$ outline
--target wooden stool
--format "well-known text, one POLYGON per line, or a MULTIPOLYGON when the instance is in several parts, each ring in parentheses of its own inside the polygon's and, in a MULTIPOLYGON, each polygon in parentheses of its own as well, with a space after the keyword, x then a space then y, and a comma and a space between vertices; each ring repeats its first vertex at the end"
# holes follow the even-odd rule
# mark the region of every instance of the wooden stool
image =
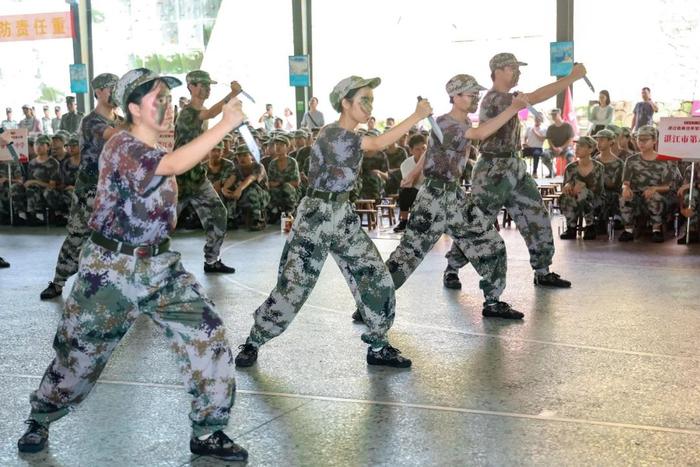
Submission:
POLYGON ((379 214, 379 222, 381 225, 381 219, 386 218, 389 220, 389 226, 393 226, 395 222, 395 214, 396 204, 378 204, 379 214))
POLYGON ((369 230, 374 230, 377 226, 377 211, 375 207, 375 201, 368 199, 362 199, 355 202, 355 207, 354 211, 360 218, 361 226, 366 226, 369 230))

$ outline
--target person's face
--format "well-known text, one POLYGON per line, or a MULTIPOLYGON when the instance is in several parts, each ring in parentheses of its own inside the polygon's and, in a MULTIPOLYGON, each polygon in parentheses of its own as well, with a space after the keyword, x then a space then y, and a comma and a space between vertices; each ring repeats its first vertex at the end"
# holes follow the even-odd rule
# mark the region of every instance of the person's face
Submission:
POLYGON ((50 109, 46 108, 44 110, 43 108, 44 115, 45 117, 49 117, 49 110, 50 109))
POLYGON ((55 109, 55 114, 57 118, 59 116, 61 112, 60 107, 59 109, 55 109))
POLYGON ((650 93, 647 89, 643 89, 641 92, 642 99, 646 101, 647 100, 650 98, 650 93))
POLYGON ((80 153, 78 144, 71 144, 67 146, 68 150, 68 153, 72 156, 79 156, 80 153))
POLYGON ((302 148, 305 146, 306 142, 306 138, 304 137, 296 137, 295 140, 295 144, 297 148, 302 148))
POLYGON ((514 87, 518 84, 521 73, 518 65, 508 65, 495 71, 497 78, 500 70, 500 78, 511 87, 514 87))
POLYGON ((578 144, 577 142, 575 150, 575 154, 578 159, 583 159, 590 158, 591 155, 593 150, 594 149, 589 146, 584 144, 578 144))
POLYGON ((282 129, 283 125, 283 121, 279 119, 276 119, 274 122, 274 128, 277 129, 282 129))
POLYGON ((252 165, 252 161, 253 161, 252 157, 250 153, 242 153, 237 156, 238 162, 240 166, 244 167, 248 167, 252 165))
POLYGON ((310 108, 313 110, 315 110, 318 104, 318 100, 316 98, 312 98, 309 103, 310 108))
POLYGON ((621 148, 627 149, 629 144, 630 137, 623 134, 619 134, 617 140, 618 146, 621 148))
POLYGON ((12 120, 12 112, 10 111, 6 111, 6 116, 7 120, 12 120))
POLYGON ((191 86, 193 96, 195 96, 201 100, 205 100, 209 97, 210 93, 210 83, 196 83, 191 86))
POLYGON ((364 87, 359 89, 351 100, 343 99, 342 103, 343 111, 354 120, 360 123, 366 123, 370 126, 369 120, 373 109, 373 90, 368 87, 364 87))
POLYGON ((395 124, 395 122, 393 118, 388 118, 386 122, 386 126, 391 127, 393 127, 395 124))
POLYGON ((113 108, 117 108, 117 104, 112 100, 112 88, 108 87, 106 88, 98 89, 94 92, 97 97, 97 100, 100 104, 109 106, 113 108))
POLYGON ((168 131, 168 125, 165 121, 165 116, 167 109, 167 97, 170 93, 169 88, 161 81, 157 81, 153 88, 143 97, 140 105, 130 104, 129 107, 133 115, 139 118, 138 124, 159 132, 168 131))
POLYGON ((180 109, 181 108, 185 106, 189 103, 187 98, 183 97, 181 97, 178 102, 179 102, 180 109))
POLYGON ((607 97, 602 93, 600 93, 599 96, 599 104, 602 105, 606 104, 607 102, 607 97))
POLYGON ((611 140, 607 138, 596 138, 597 148, 600 152, 606 151, 610 148, 612 144, 612 140, 611 140))
POLYGON ((541 116, 537 116, 536 118, 535 116, 535 124, 538 126, 542 124, 543 122, 543 118, 541 116))
POLYGON ((58 154, 62 154, 65 150, 64 141, 59 138, 53 138, 52 141, 51 147, 52 151, 58 154))
POLYGON ((266 112, 270 115, 272 115, 272 107, 271 105, 267 105, 266 108, 266 112))
POLYGON ((231 148, 231 141, 229 140, 224 140, 223 143, 224 147, 224 151, 225 153, 229 153, 231 148))
POLYGON ((71 112, 75 111, 76 107, 75 103, 73 102, 67 102, 67 108, 69 112, 71 112))
POLYGON ((656 141, 652 136, 643 135, 636 138, 638 149, 643 152, 654 150, 656 141))
POLYGON ((416 160, 420 160, 420 158, 424 155, 427 150, 427 144, 425 143, 419 143, 410 148, 410 153, 416 160))
POLYGON ((374 117, 370 117, 367 123, 369 129, 373 129, 375 128, 376 120, 374 117))
POLYGON ((476 112, 480 98, 479 92, 464 92, 453 96, 453 100, 455 107, 462 112, 471 113, 476 112))
POLYGON ((280 156, 286 155, 288 152, 288 145, 284 143, 277 141, 276 141, 273 146, 273 151, 274 155, 279 157, 280 156))
POLYGON ((210 152, 209 157, 210 161, 214 162, 218 162, 222 157, 222 149, 214 147, 210 152))
POLYGON ((48 155, 49 147, 49 145, 45 143, 40 143, 42 144, 35 144, 35 151, 38 156, 44 156, 48 155))
POLYGON ((27 118, 31 117, 31 109, 26 107, 25 106, 22 110, 26 118, 27 116, 27 118))

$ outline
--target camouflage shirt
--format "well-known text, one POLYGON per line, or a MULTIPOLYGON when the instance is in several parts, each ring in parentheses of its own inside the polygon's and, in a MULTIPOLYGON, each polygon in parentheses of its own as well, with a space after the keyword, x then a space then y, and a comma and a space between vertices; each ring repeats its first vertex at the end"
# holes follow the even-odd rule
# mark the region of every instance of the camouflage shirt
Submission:
MULTIPOLYGON (((202 134, 206 128, 206 122, 199 119, 199 110, 187 105, 179 114, 175 126, 175 138, 174 149, 184 146, 202 134)), ((190 196, 197 192, 201 185, 206 179, 206 166, 198 164, 188 171, 178 176, 177 180, 180 198, 182 198, 190 196)))
POLYGON ((34 158, 29 162, 27 172, 27 180, 36 180, 47 183, 51 181, 54 181, 60 185, 61 180, 60 169, 60 164, 56 159, 49 157, 46 161, 40 162, 38 158, 34 158))
POLYGON ((211 169, 211 167, 207 167, 207 177, 212 184, 214 184, 217 182, 221 182, 222 186, 225 181, 234 173, 234 164, 229 160, 225 159, 221 159, 221 165, 218 172, 214 173, 211 169))
POLYGON ((384 150, 388 161, 389 169, 400 169, 401 163, 409 157, 405 149, 399 146, 390 151, 387 149, 384 150))
POLYGON ((80 161, 77 165, 73 165, 70 157, 67 157, 60 163, 61 179, 64 186, 74 186, 76 183, 77 175, 80 168, 80 161))
POLYGON ((306 146, 296 151, 294 156, 293 156, 296 160, 298 164, 300 171, 304 171, 304 167, 308 167, 307 161, 311 153, 311 146, 306 146))
POLYGON ((244 180, 251 175, 255 175, 256 179, 255 181, 261 185, 262 187, 267 189, 267 175, 265 170, 263 166, 259 163, 254 161, 251 165, 246 167, 239 165, 235 167, 234 174, 236 178, 236 187, 244 180))
MULTIPOLYGON (((683 184, 689 184, 691 180, 691 175, 692 163, 685 168, 683 175, 683 184)), ((695 186, 700 186, 700 162, 694 162, 695 168, 694 174, 695 182, 695 186)), ((6 173, 6 168, 5 171, 6 173)))
POLYGON ((586 188, 596 194, 602 193, 604 188, 604 184, 605 170, 602 163, 593 160, 593 169, 585 176, 579 172, 579 161, 575 161, 567 165, 564 174, 564 184, 580 182, 586 185, 586 188))
POLYGON ((616 158, 607 163, 600 160, 600 156, 596 155, 593 159, 603 164, 604 170, 604 179, 605 189, 609 191, 619 191, 621 188, 622 178, 622 174, 625 162, 618 158, 616 158))
POLYGON ((286 183, 299 181, 300 177, 299 173, 298 164, 294 158, 288 157, 287 160, 287 165, 284 170, 280 169, 278 163, 279 159, 275 158, 269 165, 268 177, 270 181, 286 183))
POLYGON ((471 126, 471 121, 458 121, 448 114, 437 117, 436 122, 442 131, 443 135, 443 145, 437 145, 434 139, 430 137, 428 149, 425 155, 426 159, 423 172, 424 176, 448 182, 459 182, 465 169, 467 161, 467 152, 472 142, 464 135, 471 126))
POLYGON ((157 244, 163 241, 175 227, 176 221, 177 186, 174 177, 162 177, 155 174, 156 169, 166 152, 162 149, 148 146, 125 131, 121 131, 111 138, 105 145, 100 162, 100 172, 93 214, 89 222, 90 228, 111 239, 135 245, 157 244))
MULTIPOLYGON (((504 125, 480 144, 480 152, 499 153, 503 152, 520 151, 520 138, 521 128, 517 113, 504 125)), ((490 89, 482 100, 479 115, 480 125, 491 119, 496 117, 512 104, 513 95, 509 93, 505 93, 490 89)))
POLYGON ((630 182, 630 186, 633 191, 642 191, 651 186, 671 185, 672 191, 680 178, 680 174, 677 167, 674 162, 659 159, 648 161, 642 159, 639 153, 628 158, 625 162, 622 178, 623 182, 630 182))
POLYGON ((99 158, 105 143, 104 137, 104 131, 109 128, 113 128, 122 123, 123 119, 117 116, 117 120, 110 120, 95 111, 91 111, 82 121, 79 133, 79 143, 81 160, 80 164, 81 180, 92 186, 96 185, 99 174, 99 158))
POLYGON ((347 192, 353 189, 359 172, 362 159, 361 142, 363 137, 353 132, 344 129, 336 122, 325 126, 320 132, 317 139, 312 148, 309 165, 309 187, 318 190, 332 192, 347 192))
POLYGON ((7 179, 8 175, 8 166, 9 168, 9 175, 10 175, 14 184, 17 181, 22 181, 23 177, 22 171, 19 163, 12 160, 7 161, 0 161, 0 178, 4 178, 7 179))
POLYGON ((381 151, 372 155, 367 155, 363 153, 363 158, 361 166, 362 168, 362 173, 365 175, 369 175, 372 170, 378 170, 382 172, 388 172, 389 168, 389 163, 386 154, 382 151, 381 151))
POLYGON ((84 115, 80 112, 69 112, 61 116, 60 129, 72 134, 73 133, 77 133, 84 115))

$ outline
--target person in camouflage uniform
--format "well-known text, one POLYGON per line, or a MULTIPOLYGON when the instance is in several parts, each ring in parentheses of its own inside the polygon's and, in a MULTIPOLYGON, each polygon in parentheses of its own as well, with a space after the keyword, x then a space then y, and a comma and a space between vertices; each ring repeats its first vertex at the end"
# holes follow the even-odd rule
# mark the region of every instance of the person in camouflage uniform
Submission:
POLYGON ((98 178, 99 157, 106 141, 117 132, 117 128, 124 120, 115 113, 117 106, 112 97, 113 91, 118 79, 116 75, 109 73, 104 73, 95 77, 91 83, 93 94, 97 102, 97 107, 82 120, 78 134, 78 140, 80 156, 80 164, 73 191, 74 198, 70 207, 67 226, 68 233, 60 249, 53 279, 39 295, 42 300, 50 299, 60 296, 66 281, 77 272, 80 253, 89 233, 88 223, 92 210, 98 178))
POLYGON ((341 113, 339 120, 324 127, 312 148, 309 176, 309 190, 302 200, 281 257, 276 287, 254 314, 255 322, 246 341, 236 358, 236 365, 244 367, 253 365, 257 359, 259 347, 280 334, 289 326, 313 289, 329 252, 334 257, 351 289, 368 329, 361 339, 368 344, 367 364, 397 367, 409 367, 412 363, 388 343, 387 332, 393 323, 395 308, 395 293, 392 280, 376 247, 361 226, 359 219, 348 200, 362 162, 362 152, 377 150, 396 140, 414 124, 429 115, 432 111, 427 100, 420 101, 414 113, 391 131, 377 137, 361 136, 354 132, 358 124, 366 122, 371 115, 374 89, 380 82, 380 78, 366 79, 352 75, 337 84, 329 96, 334 109, 341 113))
POLYGON ((268 164, 268 182, 270 189, 270 200, 269 205, 272 219, 278 219, 282 213, 292 213, 296 210, 299 200, 297 189, 300 183, 300 175, 298 165, 295 159, 288 156, 289 141, 284 135, 274 135, 271 140, 274 146, 274 159, 268 164))
POLYGON ((649 215, 652 225, 652 241, 658 243, 664 242, 662 227, 673 195, 681 177, 677 167, 674 162, 659 159, 655 147, 657 139, 657 130, 648 124, 639 128, 637 135, 637 141, 640 151, 625 161, 622 179, 622 190, 620 200, 620 210, 625 229, 617 239, 622 242, 634 240, 634 228, 637 217, 645 213, 649 215))
POLYGON ((365 153, 363 157, 361 173, 361 187, 360 194, 361 198, 374 200, 379 203, 384 194, 384 189, 388 178, 389 166, 386 154, 381 151, 370 151, 365 153))
POLYGON ((51 138, 45 135, 40 135, 35 142, 37 157, 29 162, 27 170, 27 179, 24 185, 26 192, 26 209, 28 222, 40 223, 37 219, 44 220, 45 210, 56 210, 60 207, 61 195, 58 188, 61 182, 59 162, 48 155, 51 138))
POLYGON ((231 197, 229 193, 224 191, 224 188, 233 175, 235 165, 229 160, 223 158, 224 146, 223 142, 219 142, 210 152, 209 157, 206 163, 206 175, 208 180, 226 207, 227 211, 227 221, 232 222, 235 217, 236 211, 236 200, 231 197))
POLYGON ((584 240, 592 240, 596 238, 597 227, 595 223, 595 216, 602 201, 604 186, 605 172, 603 164, 592 159, 591 155, 596 146, 596 141, 592 137, 584 136, 576 140, 575 155, 577 160, 567 165, 565 170, 562 194, 559 199, 559 203, 562 215, 566 218, 567 229, 560 235, 560 239, 575 239, 577 235, 577 227, 579 216, 585 220, 584 240))
POLYGON ((250 219, 249 229, 253 231, 263 230, 266 226, 266 209, 270 201, 270 196, 267 186, 267 178, 264 167, 253 159, 247 146, 241 145, 236 148, 235 152, 238 162, 232 177, 231 186, 224 188, 230 192, 231 197, 237 201, 238 208, 244 216, 250 219))
MULTIPOLYGON (((206 177, 206 165, 197 165, 185 173, 177 176, 178 188, 178 214, 190 203, 194 208, 206 233, 206 242, 204 248, 204 272, 209 273, 234 273, 235 269, 224 264, 219 257, 221 248, 226 235, 227 219, 227 209, 206 177)), ((194 70, 186 75, 187 87, 191 95, 190 104, 181 110, 175 124, 175 149, 182 147, 204 132, 208 120, 219 115, 226 102, 240 93, 241 87, 236 81, 231 82, 231 92, 223 99, 207 110, 204 106, 205 100, 209 97, 211 84, 216 84, 204 70, 194 70)))
POLYGON ((622 174, 624 166, 624 162, 612 153, 613 146, 616 145, 616 136, 614 132, 610 130, 604 129, 599 131, 594 135, 599 153, 593 159, 603 164, 604 170, 604 188, 598 214, 599 221, 598 226, 598 233, 606 233, 609 219, 619 218, 619 197, 622 181, 622 174))
POLYGON ((386 195, 394 195, 398 194, 402 177, 400 168, 403 161, 408 158, 408 151, 395 142, 384 150, 387 159, 388 171, 388 175, 385 190, 386 195))
POLYGON ((700 227, 698 210, 700 191, 700 163, 695 163, 689 164, 686 168, 683 175, 683 183, 678 190, 678 195, 682 202, 680 213, 687 218, 690 225, 690 234, 689 241, 686 243, 686 237, 687 229, 684 229, 684 235, 678 238, 677 244, 696 243, 700 241, 699 235, 700 227), (691 198, 691 172, 693 164, 695 165, 694 178, 695 183, 692 192, 692 201, 691 198))
POLYGON ((67 108, 67 113, 61 116, 59 129, 68 133, 69 134, 77 133, 79 130, 81 122, 84 116, 82 112, 77 111, 74 96, 67 96, 65 100, 67 108))
POLYGON ((114 99, 121 104, 130 125, 129 131, 120 131, 105 144, 101 157, 99 178, 90 226, 92 232, 81 253, 78 276, 69 296, 54 339, 55 357, 45 373, 38 388, 30 396, 31 410, 27 430, 17 443, 21 452, 37 452, 46 448, 49 424, 59 419, 84 400, 97 381, 115 348, 137 318, 145 314, 163 330, 175 353, 187 389, 193 396, 190 414, 192 429, 190 449, 193 454, 210 455, 230 460, 245 460, 248 454, 221 431, 227 426, 235 394, 234 370, 225 325, 193 276, 183 269, 179 253, 169 250, 169 236, 176 224, 177 187, 174 175, 198 163, 224 134, 243 119, 239 100, 225 107, 222 121, 187 148, 167 154, 155 144, 160 132, 168 129, 162 113, 164 98, 179 81, 172 77, 160 77, 149 70, 141 68, 129 72, 117 82, 114 99))
POLYGON ((74 192, 78 174, 80 167, 80 161, 79 140, 77 136, 70 136, 67 141, 68 155, 61 164, 61 211, 70 209, 70 207, 74 202, 75 197, 74 192))
MULTIPOLYGON (((11 203, 13 212, 18 212, 21 208, 26 210, 26 204, 23 175, 20 165, 16 160, 0 160, 0 214, 3 222, 9 222, 11 217, 10 209, 11 203), (9 202, 12 198, 12 203, 9 202)), ((6 146, 9 141, 9 137, 4 137, 0 133, 0 147, 6 146)), ((27 214, 23 212, 25 220, 27 214)))
POLYGON ((524 315, 499 299, 506 285, 506 252, 504 242, 493 226, 491 219, 487 218, 460 186, 460 179, 463 175, 472 139, 484 140, 528 104, 524 99, 516 99, 499 115, 477 128, 472 128, 467 114, 476 111, 479 99, 479 92, 485 89, 469 74, 457 74, 446 83, 446 91, 452 104, 451 112, 436 118, 444 138, 442 144, 431 138, 427 153, 407 177, 405 182, 412 184, 422 171, 425 179, 411 208, 407 228, 396 250, 392 252, 386 264, 396 288, 402 286, 443 233, 450 235, 455 243, 468 258, 482 278, 480 286, 484 294, 483 316, 519 319, 524 315))
POLYGON ((305 196, 308 186, 308 180, 309 158, 311 151, 311 147, 308 142, 309 140, 309 134, 303 129, 292 132, 295 142, 296 150, 290 153, 289 156, 296 159, 299 171, 300 181, 297 191, 299 200, 305 196))
MULTIPOLYGON (((528 171, 526 163, 519 155, 521 126, 516 114, 494 133, 482 141, 480 147, 481 155, 474 168, 472 179, 472 196, 476 204, 493 224, 502 207, 506 208, 516 224, 528 247, 531 265, 535 272, 534 285, 557 287, 570 287, 570 282, 562 279, 558 274, 549 271, 554 251, 550 217, 544 205, 536 183, 528 171)), ((493 85, 482 100, 479 117, 480 126, 499 115, 513 102, 514 96, 509 91, 518 84, 521 66, 526 65, 509 53, 500 53, 491 58, 489 63, 493 85)), ((586 74, 584 65, 576 64, 570 75, 527 94, 527 100, 533 105, 548 99, 563 91, 575 81, 586 74)), ((447 254, 448 264, 443 276, 444 287, 456 289, 461 288, 457 270, 469 261, 455 243, 447 254)))

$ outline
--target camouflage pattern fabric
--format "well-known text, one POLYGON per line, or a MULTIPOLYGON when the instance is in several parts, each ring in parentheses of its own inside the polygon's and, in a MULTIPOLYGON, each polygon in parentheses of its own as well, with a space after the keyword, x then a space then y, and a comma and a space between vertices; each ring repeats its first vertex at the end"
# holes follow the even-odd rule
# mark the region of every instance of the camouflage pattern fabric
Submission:
MULTIPOLYGON (((27 212, 34 213, 43 213, 45 209, 59 210, 61 202, 61 194, 58 188, 51 188, 40 186, 29 186, 25 187, 27 204, 26 206, 27 212)), ((59 162, 50 157, 42 163, 37 157, 28 163, 27 181, 35 180, 46 183, 51 182, 55 182, 57 187, 61 182, 59 162)))
POLYGON ((91 111, 82 121, 79 133, 79 139, 80 155, 81 159, 80 168, 81 175, 79 177, 80 182, 76 188, 79 193, 84 190, 87 191, 93 191, 97 183, 99 175, 99 158, 105 143, 104 137, 104 131, 110 128, 114 128, 122 123, 123 119, 119 117, 115 120, 110 120, 104 117, 95 111, 91 111))
POLYGON ((0 161, 0 179, 4 179, 0 183, 0 213, 5 214, 9 216, 10 212, 10 196, 12 196, 12 202, 14 211, 26 212, 26 196, 24 186, 22 185, 23 179, 20 165, 14 161, 0 161), (12 182, 12 187, 10 190, 10 184, 8 178, 8 172, 12 182))
POLYGON ((462 171, 461 181, 465 182, 467 185, 471 185, 471 181, 475 164, 474 160, 468 159, 466 162, 463 172, 462 171))
POLYGON ((205 179, 204 183, 196 190, 195 194, 187 197, 179 197, 177 207, 178 216, 188 204, 191 204, 198 216, 205 232, 206 240, 204 247, 204 255, 206 263, 213 263, 219 258, 221 247, 225 238, 227 222, 227 209, 209 181, 205 179))
POLYGON ((267 177, 261 164, 254 162, 251 167, 246 167, 238 166, 235 170, 237 185, 251 175, 255 175, 256 179, 243 191, 240 198, 237 203, 238 209, 244 213, 249 210, 252 221, 260 221, 264 220, 264 215, 270 202, 270 194, 267 188, 267 177))
POLYGON ((268 177, 270 182, 278 182, 282 184, 275 187, 270 187, 270 208, 278 212, 292 212, 296 209, 299 199, 299 195, 296 188, 292 183, 300 180, 299 169, 296 161, 292 158, 287 157, 287 165, 285 169, 280 169, 278 158, 274 159, 269 165, 268 177))
POLYGON ((84 115, 83 113, 79 112, 69 112, 61 116, 60 129, 69 133, 77 133, 84 115))
MULTIPOLYGON (((524 239, 530 255, 530 263, 533 269, 544 269, 551 265, 554 252, 554 248, 550 217, 545 207, 536 183, 528 172, 526 162, 520 158, 499 158, 487 157, 482 154, 475 164, 472 180, 472 199, 484 214, 490 223, 494 223, 502 207, 506 208, 524 239)), ((455 270, 465 265, 468 261, 457 245, 455 243, 446 255, 449 268, 455 270)))
POLYGON ((411 210, 407 228, 398 247, 391 254, 386 264, 397 290, 404 283, 439 239, 444 232, 450 235, 462 254, 466 256, 481 277, 480 285, 486 300, 498 300, 505 287, 506 281, 506 252, 504 242, 493 226, 493 224, 460 188, 444 191, 424 184, 420 189, 411 210))
POLYGON ((564 176, 564 185, 571 183, 581 183, 585 185, 577 195, 571 195, 563 194, 560 196, 559 203, 562 214, 565 216, 568 226, 576 227, 578 217, 583 217, 587 226, 593 225, 595 216, 598 211, 601 201, 604 188, 604 168, 602 164, 596 161, 592 161, 593 165, 592 171, 588 174, 584 176, 579 173, 579 162, 577 161, 567 165, 564 176))
MULTIPOLYGON (((218 182, 220 182, 219 188, 221 188, 229 177, 234 174, 235 167, 232 161, 221 159, 221 165, 218 172, 214 173, 210 167, 207 167, 207 178, 214 188, 218 182)), ((217 192, 227 211, 227 219, 231 219, 235 218, 237 204, 235 199, 231 198, 226 198, 222 193, 217 191, 217 192)))
POLYGON ((383 172, 388 172, 389 168, 387 157, 383 151, 373 155, 364 155, 361 166, 361 197, 364 199, 380 200, 384 193, 385 181, 380 177, 373 173, 374 169, 383 172))
MULTIPOLYGON (((175 141, 174 148, 176 149, 190 142, 203 133, 207 123, 199 119, 199 110, 187 105, 179 114, 175 126, 175 141)), ((178 176, 177 175, 178 193, 181 198, 185 198, 195 195, 206 179, 206 165, 199 164, 188 171, 178 176)))
POLYGON ((427 152, 424 156, 426 159, 423 172, 424 176, 448 182, 458 182, 464 171, 467 159, 467 152, 472 142, 464 135, 471 126, 471 121, 458 121, 448 114, 437 117, 436 121, 443 134, 443 145, 436 145, 434 139, 430 139, 427 152))
POLYGON ((254 313, 255 323, 246 342, 259 346, 282 333, 291 323, 311 293, 329 253, 333 256, 351 288, 368 329, 362 336, 363 341, 375 347, 382 347, 388 343, 386 334, 393 322, 395 309, 395 295, 392 280, 375 245, 361 227, 359 219, 349 203, 329 202, 307 196, 301 202, 290 234, 285 244, 279 266, 277 284, 267 299, 254 313))
POLYGON ((87 198, 75 196, 70 207, 67 226, 68 233, 60 249, 55 271, 53 282, 63 288, 68 278, 75 274, 78 270, 80 253, 91 231, 88 226, 90 218, 92 214, 92 206, 94 203, 94 198, 87 198))
POLYGON ((554 159, 553 153, 549 150, 543 150, 540 160, 545 167, 547 168, 548 172, 548 177, 552 177, 556 174, 553 164, 553 157, 554 159))
POLYGON ((389 177, 386 183, 385 190, 387 194, 397 194, 400 187, 400 183, 402 178, 400 168, 402 162, 407 159, 408 155, 405 149, 400 146, 391 151, 387 149, 384 151, 387 158, 389 170, 389 177))
POLYGON ((625 161, 622 178, 623 182, 628 182, 634 194, 633 198, 627 202, 620 196, 620 210, 625 227, 634 227, 635 218, 644 212, 648 213, 653 224, 663 224, 667 206, 671 203, 681 177, 677 167, 673 162, 656 159, 652 161, 643 160, 640 154, 636 154, 625 161), (667 194, 654 193, 650 200, 646 200, 641 193, 650 186, 670 185, 671 189, 667 194))
MULTIPOLYGON (((520 138, 521 126, 517 115, 514 115, 509 121, 481 143, 480 150, 483 153, 496 153, 518 151, 520 148, 521 136, 520 138)), ((490 89, 483 98, 481 104, 479 117, 481 124, 497 116, 505 110, 511 105, 513 99, 513 95, 509 93, 505 93, 490 89)))
POLYGON ((603 164, 604 170, 604 188, 600 205, 599 219, 607 221, 611 217, 619 216, 619 197, 621 189, 622 179, 622 174, 625 162, 617 157, 611 161, 606 163, 600 160, 598 155, 593 159, 603 164))
POLYGON ((362 137, 353 132, 348 131, 342 128, 336 122, 326 126, 321 130, 315 143, 312 147, 309 166, 309 187, 316 190, 332 192, 345 192, 353 190, 359 172, 362 159, 361 143, 362 137))
POLYGON ((224 325, 198 283, 181 265, 179 252, 167 252, 155 257, 142 259, 109 251, 89 241, 84 244, 77 278, 69 296, 54 339, 55 358, 46 371, 37 390, 31 394, 31 419, 47 425, 65 415, 85 398, 94 386, 115 348, 137 318, 143 313, 162 329, 176 355, 186 388, 193 397, 190 415, 194 436, 200 436, 226 427, 234 400, 235 386, 233 360, 224 325))

